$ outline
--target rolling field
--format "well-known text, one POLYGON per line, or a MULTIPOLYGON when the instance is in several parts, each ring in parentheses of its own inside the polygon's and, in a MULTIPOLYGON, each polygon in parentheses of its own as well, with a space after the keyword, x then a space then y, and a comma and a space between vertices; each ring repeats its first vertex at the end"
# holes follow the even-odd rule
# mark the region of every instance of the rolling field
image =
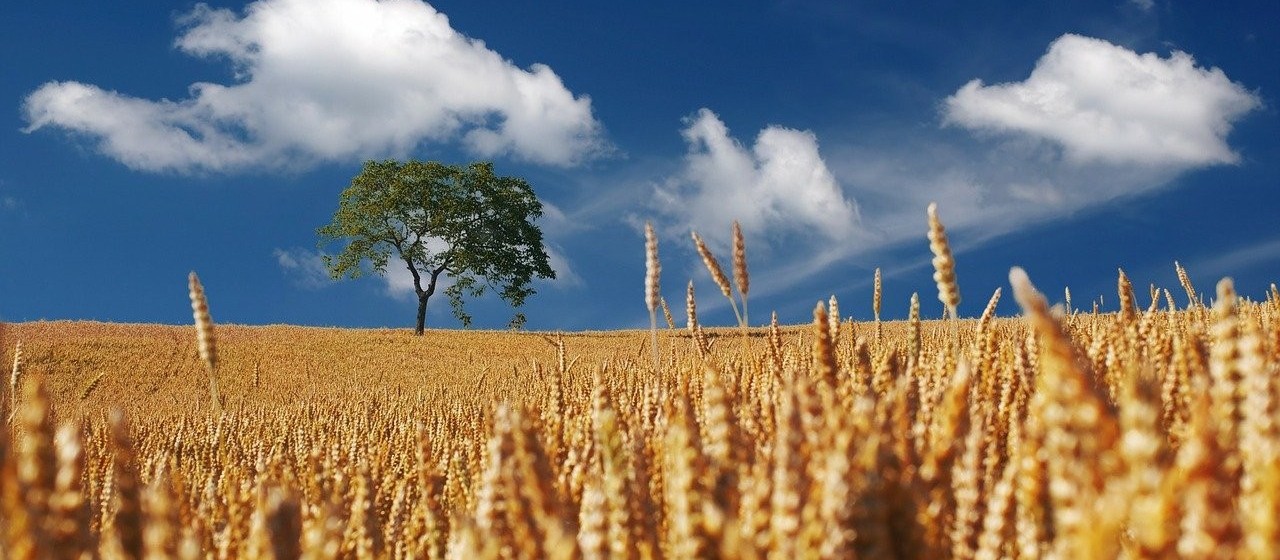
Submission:
POLYGON ((1026 279, 1015 273, 1011 279, 1026 316, 954 321, 832 322, 819 304, 813 325, 753 331, 661 329, 656 373, 646 331, 556 334, 434 331, 419 339, 406 331, 216 326, 221 413, 214 414, 194 328, 73 322, 8 324, 1 335, 7 364, 22 347, 3 406, 17 405, 4 441, 0 492, 5 556, 293 557, 618 558, 758 557, 893 558, 1267 557, 1279 544, 1280 446, 1275 368, 1280 362, 1280 300, 1252 303, 1236 298, 1229 281, 1219 284, 1215 304, 1171 311, 1161 290, 1140 310, 1130 290, 1119 313, 1052 312, 1026 279))

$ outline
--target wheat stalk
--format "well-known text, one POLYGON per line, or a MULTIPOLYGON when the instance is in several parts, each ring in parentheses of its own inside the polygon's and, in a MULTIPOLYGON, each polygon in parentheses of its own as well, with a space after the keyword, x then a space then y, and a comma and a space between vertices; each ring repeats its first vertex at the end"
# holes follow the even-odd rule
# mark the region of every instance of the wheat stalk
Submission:
POLYGON ((11 374, 9 381, 10 403, 10 416, 9 420, 11 423, 19 408, 21 381, 24 366, 22 342, 18 341, 15 346, 11 374))
POLYGON ((80 400, 86 400, 98 386, 106 374, 105 370, 98 373, 90 382, 85 385, 80 394, 80 400))
POLYGON ((646 268, 645 285, 645 298, 646 306, 649 312, 651 323, 650 327, 653 364, 654 372, 658 371, 660 365, 657 338, 657 323, 656 312, 660 299, 660 289, 659 285, 661 269, 658 253, 658 244, 656 235, 651 224, 646 221, 645 230, 646 268))
POLYGON ((910 333, 908 342, 910 351, 909 358, 912 363, 916 363, 920 360, 922 351, 921 327, 920 318, 920 306, 918 294, 914 291, 910 299, 909 315, 910 333))
MULTIPOLYGON (((718 262, 701 237, 696 232, 690 232, 695 246, 705 266, 722 293, 730 302, 738 324, 743 325, 743 318, 739 311, 735 300, 732 294, 732 287, 729 281, 718 262)), ((744 254, 744 266, 745 264, 745 252, 744 254)))
POLYGON ((749 277, 746 259, 745 240, 738 222, 734 220, 733 225, 733 271, 735 283, 742 301, 742 313, 741 322, 745 328, 749 323, 747 308, 747 298, 749 290, 749 277))
POLYGON ((1132 284, 1122 269, 1119 269, 1118 273, 1117 288, 1120 307, 1121 318, 1124 324, 1131 324, 1136 318, 1137 313, 1132 284))
POLYGON ((939 300, 945 305, 950 317, 954 319, 958 318, 957 309, 960 302, 960 296, 956 279, 955 268, 955 262, 944 227, 937 214, 937 203, 930 203, 927 211, 929 226, 928 238, 930 242, 930 248, 935 257, 931 260, 935 270, 933 277, 937 286, 939 300))
POLYGON ((669 330, 673 330, 676 328, 672 314, 668 305, 664 297, 660 297, 659 301, 662 313, 669 330))
POLYGON ((197 348, 199 356, 204 364, 209 378, 210 395, 215 416, 221 415, 221 400, 218 392, 216 367, 218 363, 217 340, 204 289, 196 273, 192 271, 189 275, 189 292, 197 338, 197 348))
MULTIPOLYGON (((838 367, 834 351, 834 333, 831 328, 832 323, 838 325, 838 318, 833 321, 820 300, 813 310, 815 339, 812 348, 816 378, 822 381, 826 387, 833 388, 837 385, 836 371, 838 367)), ((835 302, 833 295, 831 302, 835 302)))
POLYGON ((131 558, 141 558, 144 552, 141 492, 135 449, 128 425, 119 409, 112 411, 109 418, 113 459, 114 487, 119 502, 112 525, 124 555, 131 558))
POLYGON ((59 427, 55 437, 58 465, 54 494, 51 502, 49 524, 49 534, 53 542, 57 543, 57 558, 80 558, 95 546, 90 534, 90 513, 84 489, 85 459, 79 435, 79 425, 68 423, 59 427))
POLYGON ((840 311, 838 301, 835 295, 831 295, 828 301, 828 308, 829 312, 827 316, 829 336, 833 351, 839 343, 840 338, 841 324, 840 311))
POLYGON ((1175 261, 1175 269, 1179 281, 1187 295, 1188 299, 1188 309, 1192 309, 1201 305, 1198 299, 1193 285, 1186 270, 1182 267, 1178 261, 1175 261))

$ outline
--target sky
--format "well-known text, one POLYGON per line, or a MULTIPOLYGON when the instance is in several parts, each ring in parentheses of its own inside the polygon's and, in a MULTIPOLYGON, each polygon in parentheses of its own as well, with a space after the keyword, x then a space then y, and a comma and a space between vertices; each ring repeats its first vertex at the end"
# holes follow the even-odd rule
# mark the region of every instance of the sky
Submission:
MULTIPOLYGON (((884 318, 904 318, 912 292, 919 292, 925 318, 943 314, 931 276, 925 207, 936 201, 956 255, 961 316, 977 316, 1013 266, 1022 266, 1051 301, 1070 288, 1076 308, 1115 309, 1117 268, 1124 268, 1145 307, 1148 285, 1168 288, 1185 304, 1173 267, 1178 260, 1207 299, 1220 278, 1231 276, 1240 294, 1260 300, 1280 275, 1280 71, 1280 6, 1272 2, 1182 2, 1173 0, 920 2, 499 2, 488 0, 280 0, 192 2, 6 2, 0 17, 0 320, 78 319, 177 324, 190 322, 185 275, 198 271, 218 323, 411 328, 416 307, 408 274, 401 268, 355 280, 329 280, 321 256, 342 250, 339 244, 318 245, 317 228, 330 222, 340 195, 368 160, 493 161, 497 173, 527 179, 544 205, 540 226, 557 279, 539 281, 522 311, 536 331, 645 327, 643 223, 652 222, 659 235, 662 293, 682 326, 686 283, 694 281, 703 325, 732 325, 734 316, 695 253, 689 233, 696 230, 728 267, 733 220, 743 227, 750 270, 750 322, 807 323, 816 302, 836 295, 843 317, 870 319, 874 269, 884 272, 884 318)), ((466 303, 476 328, 503 328, 514 311, 492 294, 466 303)), ((443 296, 429 302, 427 327, 457 328, 443 296)), ((1008 297, 999 313, 1018 312, 1008 297)))

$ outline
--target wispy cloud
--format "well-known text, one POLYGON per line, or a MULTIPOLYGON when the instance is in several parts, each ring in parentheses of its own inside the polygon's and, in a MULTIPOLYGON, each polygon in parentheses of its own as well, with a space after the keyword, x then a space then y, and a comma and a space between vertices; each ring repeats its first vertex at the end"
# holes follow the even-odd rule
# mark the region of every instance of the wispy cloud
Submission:
POLYGON ((26 97, 23 107, 28 132, 52 127, 89 137, 103 154, 139 171, 227 172, 250 168, 300 167, 319 162, 403 155, 422 142, 459 142, 479 157, 506 155, 540 164, 573 165, 610 150, 587 96, 573 94, 550 67, 536 63, 524 70, 478 41, 453 30, 446 16, 420 0, 258 0, 238 13, 201 4, 179 20, 183 27, 175 47, 189 55, 231 62, 236 79, 230 84, 192 83, 189 97, 177 101, 144 99, 76 81, 49 81, 26 97))
MULTIPOLYGON (((296 247, 289 249, 274 249, 273 254, 281 271, 298 286, 307 289, 319 289, 332 285, 333 281, 323 261, 324 253, 296 247)), ((393 255, 388 263, 386 273, 378 277, 384 286, 384 293, 389 297, 402 300, 412 298, 416 294, 412 275, 398 255, 393 255)), ((558 289, 564 289, 582 286, 584 282, 558 244, 545 242, 551 268, 556 272, 556 279, 538 282, 558 289)), ((437 294, 454 283, 451 275, 445 274, 440 277, 437 287, 437 294)), ((443 241, 433 238, 426 243, 433 253, 445 249, 443 241)))
POLYGON ((553 243, 546 243, 545 248, 547 252, 549 264, 557 278, 543 282, 559 289, 564 289, 578 287, 584 285, 583 279, 574 269, 571 263, 560 246, 553 243))
POLYGON ((1144 12, 1150 12, 1155 6, 1155 0, 1128 0, 1128 4, 1134 6, 1144 12))
MULTIPOLYGON (((1219 278, 1242 272, 1262 264, 1272 264, 1280 260, 1280 239, 1271 239, 1235 249, 1224 253, 1217 253, 1202 260, 1192 262, 1186 267, 1190 270, 1211 278, 1219 278)), ((1261 287, 1240 287, 1252 291, 1261 287)))
POLYGON ((282 271, 298 285, 308 289, 318 289, 330 285, 333 281, 330 277, 322 259, 323 255, 314 251, 299 248, 285 249, 278 248, 273 251, 273 255, 282 271))
POLYGON ((0 179, 0 211, 18 211, 21 206, 21 201, 15 196, 8 192, 6 181, 0 179))

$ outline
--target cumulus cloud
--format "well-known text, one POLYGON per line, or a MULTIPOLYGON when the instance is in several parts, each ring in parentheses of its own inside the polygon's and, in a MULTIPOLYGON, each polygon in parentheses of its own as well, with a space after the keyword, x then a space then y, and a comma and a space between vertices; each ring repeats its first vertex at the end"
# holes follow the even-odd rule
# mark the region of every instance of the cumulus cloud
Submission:
POLYGON ((458 141, 481 158, 504 155, 541 164, 573 165, 609 150, 587 96, 573 94, 550 67, 536 63, 524 70, 487 47, 453 29, 445 15, 419 0, 258 0, 238 13, 201 4, 180 19, 182 30, 175 47, 192 56, 228 61, 234 68, 234 80, 227 84, 201 82, 190 85, 188 97, 177 101, 144 99, 72 80, 46 83, 26 97, 23 108, 29 131, 56 127, 91 139, 102 153, 134 169, 149 171, 231 171, 252 167, 297 167, 314 163, 406 154, 419 143, 458 141))
POLYGON ((1261 105, 1259 97, 1231 80, 1219 68, 1199 68, 1191 55, 1177 50, 1165 59, 1153 53, 1139 54, 1103 40, 1067 34, 1054 41, 1025 81, 988 85, 976 78, 944 101, 944 122, 971 129, 1017 134, 1047 140, 1061 147, 1068 162, 1155 166, 1183 169, 1238 162, 1239 157, 1225 141, 1234 121, 1261 105))
POLYGON ((726 126, 714 112, 704 108, 686 120, 682 133, 688 145, 682 169, 656 189, 655 198, 660 210, 673 218, 681 230, 695 229, 711 240, 726 241, 735 218, 749 232, 767 232, 769 236, 811 232, 830 239, 845 239, 857 232, 858 214, 856 205, 847 199, 820 154, 816 136, 811 132, 770 125, 761 131, 750 149, 731 136, 726 126))

